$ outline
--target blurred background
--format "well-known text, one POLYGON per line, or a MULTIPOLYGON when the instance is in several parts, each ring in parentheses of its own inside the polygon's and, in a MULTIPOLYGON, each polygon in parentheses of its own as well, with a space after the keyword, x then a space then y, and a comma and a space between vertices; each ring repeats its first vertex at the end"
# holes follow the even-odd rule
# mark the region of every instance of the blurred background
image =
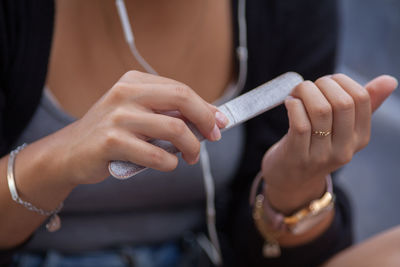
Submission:
MULTIPOLYGON (((394 93, 375 114, 373 118, 371 141, 367 148, 356 155, 351 163, 343 169, 339 176, 339 181, 348 193, 353 204, 354 218, 355 241, 359 242, 378 232, 400 224, 400 210, 398 206, 400 202, 400 88, 394 93)), ((381 74, 390 74, 400 80, 400 0, 340 0, 341 18, 341 25, 342 29, 338 65, 338 71, 347 74, 364 84, 369 80, 381 74)))

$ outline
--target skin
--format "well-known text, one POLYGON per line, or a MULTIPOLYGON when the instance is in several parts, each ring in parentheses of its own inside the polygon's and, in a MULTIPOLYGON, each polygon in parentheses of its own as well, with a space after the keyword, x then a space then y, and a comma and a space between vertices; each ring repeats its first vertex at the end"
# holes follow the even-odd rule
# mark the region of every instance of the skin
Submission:
MULTIPOLYGON (((325 176, 335 170, 350 162, 354 154, 368 144, 370 136, 371 115, 392 92, 397 86, 397 82, 394 78, 384 75, 373 80, 364 87, 342 74, 336 74, 332 76, 323 77, 314 82, 306 81, 295 88, 291 96, 285 102, 288 112, 290 128, 287 134, 265 154, 262 164, 262 169, 267 185, 265 192, 269 202, 276 209, 288 215, 313 200, 322 196, 326 189, 325 176), (314 129, 325 131, 331 130, 332 134, 326 137, 311 134, 314 129)), ((303 235, 296 236, 289 234, 282 235, 279 241, 284 246, 292 246, 314 238, 324 231, 329 224, 333 217, 333 210, 319 226, 303 235)))
MULTIPOLYGON (((143 55, 160 73, 162 77, 131 70, 141 70, 124 43, 118 19, 112 1, 105 1, 95 5, 93 1, 59 0, 57 7, 57 18, 47 84, 64 109, 79 119, 63 129, 30 145, 18 155, 15 167, 16 182, 21 198, 47 210, 53 209, 68 196, 72 189, 79 184, 98 183, 108 176, 107 163, 114 159, 127 160, 162 171, 171 171, 177 166, 177 158, 145 142, 148 138, 159 138, 169 140, 181 150, 184 158, 191 165, 198 161, 199 143, 183 122, 182 117, 191 120, 210 141, 217 141, 220 137, 219 128, 223 128, 227 121, 210 103, 218 98, 231 80, 233 66, 229 1, 223 1, 213 4, 207 2, 175 0, 164 5, 162 1, 148 1, 140 0, 127 2, 128 11, 135 19, 134 28, 139 48, 143 55), (182 116, 175 119, 159 113, 178 109, 182 116), (194 41, 193 32, 199 33, 194 41), (204 8, 204 13, 199 13, 200 8, 204 8), (164 25, 161 30, 155 25, 164 25), (157 44, 163 44, 161 51, 157 44)), ((289 116, 290 126, 289 132, 266 153, 260 165, 268 186, 265 194, 274 208, 287 214, 321 196, 325 190, 325 175, 347 163, 354 153, 366 145, 369 139, 371 111, 376 109, 398 84, 394 79, 387 76, 379 77, 364 88, 343 74, 330 77, 324 77, 314 82, 307 81, 296 87, 291 97, 285 101, 289 116), (332 130, 333 134, 328 137, 312 136, 313 129, 332 130)), ((9 248, 21 243, 35 231, 46 218, 25 209, 11 200, 5 177, 0 180, 0 236, 7 238, 0 240, 0 248, 9 248)), ((332 212, 320 224, 301 236, 283 235, 280 240, 283 245, 294 246, 312 240, 328 227, 333 216, 332 212)), ((0 159, 0 172, 5 175, 7 156, 0 159)))
MULTIPOLYGON (((229 1, 213 1, 183 0, 161 1, 134 0, 126 2, 127 11, 131 19, 137 47, 143 56, 161 76, 176 80, 189 86, 200 96, 208 102, 214 101, 221 95, 228 84, 233 80, 233 51, 230 8, 229 1)), ((125 41, 114 1, 97 1, 59 0, 57 4, 56 26, 51 55, 47 84, 52 92, 60 102, 64 110, 78 118, 83 117, 93 104, 109 90, 120 79, 123 74, 131 70, 144 71, 132 55, 125 41)))
POLYGON ((373 237, 340 253, 323 265, 325 267, 357 266, 373 267, 374 266, 383 266, 392 267, 399 266, 400 262, 400 254, 398 249, 400 245, 400 227, 397 226, 373 237))

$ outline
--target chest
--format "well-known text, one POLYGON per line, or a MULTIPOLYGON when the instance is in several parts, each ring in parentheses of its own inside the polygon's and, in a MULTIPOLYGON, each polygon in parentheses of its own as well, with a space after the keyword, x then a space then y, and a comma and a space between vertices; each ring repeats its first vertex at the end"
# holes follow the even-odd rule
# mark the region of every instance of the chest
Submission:
MULTIPOLYGON (((47 81, 47 85, 65 111, 77 118, 82 117, 91 106, 126 72, 130 70, 145 71, 131 53, 124 39, 117 12, 104 11, 101 6, 96 8, 83 6, 80 14, 71 14, 64 1, 59 1, 57 7, 57 13, 47 81)), ((172 78, 188 85, 202 97, 211 103, 222 95, 226 87, 233 79, 233 44, 231 16, 231 11, 229 1, 217 1, 210 4, 203 10, 196 11, 192 14, 181 15, 176 20, 188 22, 183 24, 178 22, 168 24, 164 27, 161 19, 155 18, 151 21, 147 16, 142 17, 143 12, 135 14, 132 26, 138 48, 143 56, 161 76, 172 78)))

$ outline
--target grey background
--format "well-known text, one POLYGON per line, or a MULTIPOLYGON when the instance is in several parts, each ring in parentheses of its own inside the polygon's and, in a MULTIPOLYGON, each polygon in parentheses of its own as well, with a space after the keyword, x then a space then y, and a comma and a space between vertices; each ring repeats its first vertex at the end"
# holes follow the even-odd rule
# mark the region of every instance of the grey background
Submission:
MULTIPOLYGON (((351 163, 347 165, 339 175, 339 180, 351 198, 354 210, 354 225, 356 241, 360 241, 378 232, 400 224, 400 211, 398 207, 400 202, 400 90, 398 89, 374 115, 373 120, 371 141, 368 147, 356 155, 351 163)), ((342 28, 338 71, 348 74, 363 84, 380 74, 390 74, 400 79, 400 0, 341 0, 341 23, 342 28)))

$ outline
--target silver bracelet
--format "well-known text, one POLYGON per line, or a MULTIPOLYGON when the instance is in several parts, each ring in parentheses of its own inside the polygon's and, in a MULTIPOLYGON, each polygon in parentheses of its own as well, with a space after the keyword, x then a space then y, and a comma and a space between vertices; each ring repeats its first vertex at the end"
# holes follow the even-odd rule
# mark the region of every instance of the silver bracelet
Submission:
POLYGON ((8 184, 12 199, 19 204, 23 206, 29 210, 37 213, 44 216, 50 216, 48 223, 46 225, 46 229, 50 232, 55 232, 61 228, 61 220, 57 214, 63 207, 63 202, 61 202, 57 208, 51 211, 47 211, 39 208, 35 206, 31 203, 23 200, 18 195, 14 177, 14 169, 15 159, 18 153, 28 145, 25 143, 18 147, 10 153, 8 160, 7 173, 7 178, 8 184))

